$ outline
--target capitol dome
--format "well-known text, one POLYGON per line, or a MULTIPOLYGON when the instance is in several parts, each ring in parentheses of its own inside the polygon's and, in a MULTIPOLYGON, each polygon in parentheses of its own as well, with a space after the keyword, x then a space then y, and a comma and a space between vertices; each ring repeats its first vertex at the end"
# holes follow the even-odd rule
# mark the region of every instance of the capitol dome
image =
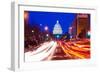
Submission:
POLYGON ((53 33, 54 35, 58 34, 62 34, 62 30, 61 26, 59 22, 59 20, 57 20, 55 25, 54 26, 53 33))

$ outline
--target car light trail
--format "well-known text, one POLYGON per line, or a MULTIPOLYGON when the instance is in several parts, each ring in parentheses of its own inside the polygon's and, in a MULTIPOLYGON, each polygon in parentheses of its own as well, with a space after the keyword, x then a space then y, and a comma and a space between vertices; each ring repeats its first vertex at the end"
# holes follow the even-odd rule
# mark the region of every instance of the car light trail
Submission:
POLYGON ((84 50, 84 51, 88 51, 82 48, 79 48, 78 47, 76 48, 75 46, 71 46, 71 45, 69 45, 67 42, 66 44, 63 42, 63 44, 61 43, 61 41, 60 42, 58 42, 60 46, 62 47, 63 51, 67 54, 69 55, 70 54, 73 57, 76 56, 77 58, 84 59, 89 57, 89 55, 85 53, 82 52, 79 52, 79 51, 83 51, 84 50), (74 51, 74 50, 78 50, 78 51, 74 51), (73 56, 73 55, 75 55, 73 56), (78 49, 77 49, 78 48, 78 49), (82 50, 81 49, 82 49, 82 50))
MULTIPOLYGON (((56 48, 56 44, 57 46, 56 42, 52 41, 46 46, 45 44, 46 48, 47 47, 44 51, 36 53, 37 54, 33 54, 32 52, 25 53, 25 60, 29 62, 30 61, 39 61, 43 60, 47 57, 52 53, 53 53, 56 48)), ((50 58, 51 57, 47 58, 50 59, 50 58)), ((43 46, 44 46, 44 45, 43 44, 43 46)), ((42 48, 41 47, 41 49, 42 49, 42 48)))
MULTIPOLYGON (((48 42, 43 43, 40 47, 39 47, 35 50, 31 52, 31 51, 25 53, 25 60, 26 62, 39 61, 55 60, 58 59, 56 60, 65 59, 63 60, 70 59, 85 59, 90 58, 90 45, 88 44, 83 43, 83 41, 73 41, 75 42, 71 41, 67 41, 69 42, 63 41, 50 41, 48 42), (56 50, 58 50, 59 49, 63 51, 63 52, 60 53, 62 54, 56 54, 56 50)), ((87 42, 86 40, 85 42, 87 42)))

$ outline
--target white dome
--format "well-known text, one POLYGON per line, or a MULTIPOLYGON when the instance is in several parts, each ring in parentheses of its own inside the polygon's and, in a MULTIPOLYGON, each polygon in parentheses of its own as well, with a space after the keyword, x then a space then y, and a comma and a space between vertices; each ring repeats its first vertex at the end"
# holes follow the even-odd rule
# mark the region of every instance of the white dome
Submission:
POLYGON ((62 30, 61 25, 60 25, 58 20, 57 20, 53 30, 53 34, 62 34, 62 30))

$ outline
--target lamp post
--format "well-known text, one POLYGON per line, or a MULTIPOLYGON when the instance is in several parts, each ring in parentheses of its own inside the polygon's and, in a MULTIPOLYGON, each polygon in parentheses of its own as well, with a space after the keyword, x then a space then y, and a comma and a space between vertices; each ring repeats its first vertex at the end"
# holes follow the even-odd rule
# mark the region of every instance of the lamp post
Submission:
POLYGON ((72 39, 72 27, 69 27, 69 28, 70 40, 72 39))
POLYGON ((34 33, 34 30, 32 30, 32 33, 34 33))
POLYGON ((49 36, 48 31, 48 26, 45 26, 44 29, 46 32, 46 36, 45 34, 46 38, 44 39, 48 40, 49 36))
POLYGON ((47 25, 46 27, 45 25, 44 30, 47 31, 48 29, 47 25))

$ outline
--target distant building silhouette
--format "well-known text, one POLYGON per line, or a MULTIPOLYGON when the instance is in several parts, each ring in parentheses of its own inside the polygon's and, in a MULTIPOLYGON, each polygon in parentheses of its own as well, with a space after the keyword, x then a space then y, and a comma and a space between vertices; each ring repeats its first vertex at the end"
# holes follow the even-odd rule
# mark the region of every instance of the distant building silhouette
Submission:
POLYGON ((86 36, 88 32, 89 30, 90 32, 90 15, 88 14, 77 14, 77 15, 74 21, 73 22, 71 28, 72 26, 71 35, 72 33, 72 38, 77 38, 75 37, 80 38, 86 38, 88 36, 86 36))

